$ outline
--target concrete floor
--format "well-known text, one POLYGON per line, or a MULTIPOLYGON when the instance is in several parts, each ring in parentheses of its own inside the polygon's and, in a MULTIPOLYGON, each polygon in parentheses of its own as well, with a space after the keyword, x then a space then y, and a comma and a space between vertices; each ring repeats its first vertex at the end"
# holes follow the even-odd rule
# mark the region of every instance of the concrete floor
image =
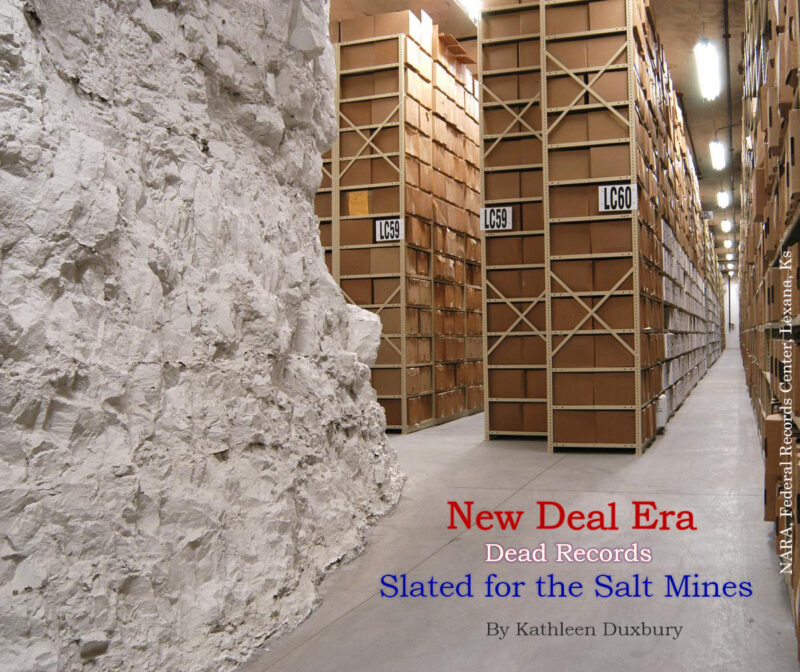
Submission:
POLYGON ((520 441, 483 441, 483 415, 414 434, 392 438, 409 479, 399 507, 370 532, 365 554, 334 572, 322 585, 323 604, 300 628, 277 641, 242 669, 248 672, 434 671, 533 670, 539 672, 652 670, 786 671, 799 669, 787 590, 778 576, 770 526, 762 521, 762 463, 738 350, 727 350, 669 424, 666 433, 641 458, 625 454, 547 454, 543 444, 520 441), (495 542, 518 547, 538 545, 543 540, 551 553, 555 541, 588 547, 625 547, 634 541, 654 551, 651 564, 484 564, 484 543, 495 542), (536 500, 557 500, 566 508, 601 509, 610 501, 617 501, 619 531, 537 531, 536 500), (411 580, 459 580, 472 573, 474 599, 389 599, 379 596, 381 576, 406 572, 411 580), (517 532, 450 531, 448 501, 474 500, 476 508, 526 510, 517 532), (702 580, 752 581, 753 595, 748 598, 663 598, 666 574, 699 574, 702 580), (661 509, 691 509, 698 531, 632 531, 632 499, 653 499, 661 509), (625 580, 636 573, 652 577, 654 598, 595 598, 593 577, 606 573, 625 580), (597 637, 515 637, 517 621, 532 624, 547 622, 596 626, 597 637), (679 638, 603 636, 603 623, 684 626, 679 638), (537 577, 553 572, 559 580, 582 581, 587 590, 582 598, 537 598, 534 583, 537 577), (483 581, 490 572, 528 583, 519 599, 482 598, 483 581), (505 640, 486 636, 488 621, 512 626, 505 640))

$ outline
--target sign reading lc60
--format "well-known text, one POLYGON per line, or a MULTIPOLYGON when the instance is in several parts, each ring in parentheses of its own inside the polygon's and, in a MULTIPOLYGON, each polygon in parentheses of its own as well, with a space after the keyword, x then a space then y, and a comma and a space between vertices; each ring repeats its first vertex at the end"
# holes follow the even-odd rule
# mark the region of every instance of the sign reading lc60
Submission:
POLYGON ((603 185, 599 186, 599 212, 627 212, 632 211, 638 208, 638 186, 635 184, 618 184, 614 185, 603 185))

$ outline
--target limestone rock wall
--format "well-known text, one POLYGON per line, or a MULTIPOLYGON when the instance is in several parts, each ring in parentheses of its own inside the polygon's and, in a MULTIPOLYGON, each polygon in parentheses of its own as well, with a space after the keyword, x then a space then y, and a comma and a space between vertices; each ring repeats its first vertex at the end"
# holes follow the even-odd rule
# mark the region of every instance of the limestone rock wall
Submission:
POLYGON ((265 638, 299 623, 316 604, 316 585, 330 566, 357 553, 367 524, 395 504, 402 484, 364 363, 375 355, 377 318, 346 306, 322 261, 312 200, 320 175, 320 156, 335 134, 332 99, 334 68, 324 0, 0 0, 0 669, 18 672, 91 669, 199 672, 231 669, 265 638))

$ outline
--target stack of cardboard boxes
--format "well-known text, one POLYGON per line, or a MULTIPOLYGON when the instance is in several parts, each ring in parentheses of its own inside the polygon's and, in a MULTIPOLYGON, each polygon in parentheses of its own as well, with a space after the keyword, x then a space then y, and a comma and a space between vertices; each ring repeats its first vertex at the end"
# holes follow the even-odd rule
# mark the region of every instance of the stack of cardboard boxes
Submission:
POLYGON ((708 228, 702 219, 697 182, 686 144, 681 114, 650 16, 638 0, 593 0, 509 5, 506 1, 485 1, 479 39, 484 115, 483 197, 486 208, 511 207, 512 227, 484 231, 487 335, 487 435, 518 434, 549 437, 550 448, 609 447, 641 450, 656 434, 659 404, 675 407, 721 350, 720 279, 717 267, 705 268, 708 228), (627 208, 603 207, 601 187, 632 187, 627 208), (664 279, 666 262, 673 263, 677 277, 664 279), (670 356, 664 353, 670 336, 670 356))
POLYGON ((486 234, 485 240, 486 392, 488 434, 547 436, 547 424, 545 247, 543 197, 543 149, 541 105, 540 40, 540 14, 538 6, 527 3, 509 11, 493 11, 487 1, 480 36, 480 69, 483 86, 483 202, 486 207, 509 207, 514 230, 486 234))
POLYGON ((759 0, 746 4, 744 57, 743 156, 742 202, 743 222, 740 240, 740 261, 741 349, 752 404, 761 435, 764 464, 764 519, 776 525, 777 552, 784 564, 788 556, 779 542, 792 530, 795 543, 791 556, 792 572, 783 572, 792 595, 796 625, 800 603, 800 557, 797 546, 800 535, 796 526, 800 467, 796 435, 800 427, 800 387, 792 373, 800 356, 798 325, 800 321, 800 206, 800 102, 798 98, 798 70, 800 66, 800 11, 797 3, 784 0, 759 0))
POLYGON ((379 314, 383 328, 381 346, 371 377, 391 430, 411 431, 482 409, 481 310, 478 172, 479 113, 474 79, 465 66, 466 56, 454 39, 440 36, 427 15, 404 11, 343 21, 330 28, 336 47, 338 78, 336 103, 339 123, 338 140, 323 162, 323 177, 317 200, 321 237, 330 269, 347 300, 379 314))

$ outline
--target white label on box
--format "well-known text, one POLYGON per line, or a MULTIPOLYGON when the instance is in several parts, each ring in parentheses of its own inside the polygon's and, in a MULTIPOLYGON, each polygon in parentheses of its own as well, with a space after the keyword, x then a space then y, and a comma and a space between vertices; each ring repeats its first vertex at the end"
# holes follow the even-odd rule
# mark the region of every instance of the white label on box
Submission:
POLYGON ((511 207, 489 207, 481 209, 481 230, 486 231, 509 231, 513 229, 513 212, 511 207))
POLYGON ((374 243, 385 242, 394 242, 403 240, 404 236, 404 218, 385 218, 374 220, 374 243))
POLYGON ((634 184, 616 184, 614 185, 605 185, 599 186, 599 212, 628 212, 638 209, 638 185, 634 184))

